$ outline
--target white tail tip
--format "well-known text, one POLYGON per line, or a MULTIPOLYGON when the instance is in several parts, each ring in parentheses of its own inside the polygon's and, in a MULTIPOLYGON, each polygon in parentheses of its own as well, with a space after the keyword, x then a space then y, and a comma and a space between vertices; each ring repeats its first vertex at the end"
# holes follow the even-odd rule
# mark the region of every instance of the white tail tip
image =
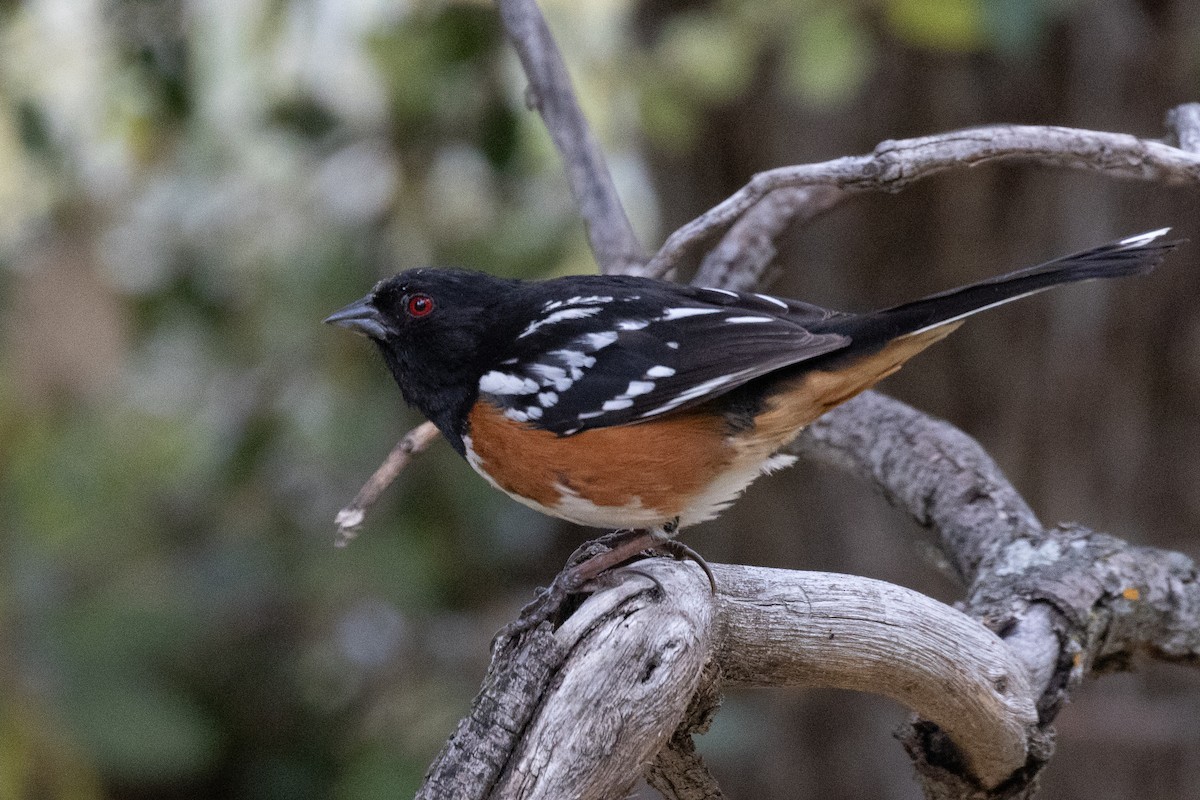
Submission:
POLYGON ((1132 236, 1119 241, 1118 245, 1127 249, 1140 247, 1144 246, 1168 233, 1171 229, 1167 227, 1132 236))

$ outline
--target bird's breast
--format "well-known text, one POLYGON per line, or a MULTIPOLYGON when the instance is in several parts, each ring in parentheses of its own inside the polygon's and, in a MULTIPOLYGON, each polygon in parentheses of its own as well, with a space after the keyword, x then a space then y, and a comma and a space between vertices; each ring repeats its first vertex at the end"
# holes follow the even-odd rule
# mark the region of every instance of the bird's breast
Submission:
MULTIPOLYGON (((720 414, 702 410, 671 415, 638 425, 598 428, 565 437, 505 418, 502 410, 485 401, 478 403, 468 416, 469 426, 464 439, 467 461, 487 480, 516 499, 547 514, 588 526, 611 528, 641 528, 657 526, 680 516, 685 523, 710 518, 720 509, 700 514, 693 510, 698 500, 706 507, 713 487, 719 485, 724 495, 731 468, 739 473, 738 450, 729 443, 726 423, 720 414)), ((731 492, 734 497, 757 474, 757 463, 744 482, 731 492)))

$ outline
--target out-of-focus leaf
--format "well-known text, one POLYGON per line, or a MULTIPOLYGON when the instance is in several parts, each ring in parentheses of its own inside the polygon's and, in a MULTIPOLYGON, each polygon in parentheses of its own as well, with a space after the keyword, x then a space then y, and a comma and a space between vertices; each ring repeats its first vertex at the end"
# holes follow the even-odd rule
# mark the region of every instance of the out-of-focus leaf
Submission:
POLYGON ((645 134, 658 145, 669 150, 683 151, 693 142, 698 134, 695 124, 698 114, 693 102, 670 87, 655 81, 648 81, 639 94, 640 121, 645 134))
POLYGON ((480 123, 480 138, 482 151, 494 169, 507 170, 512 166, 519 149, 519 140, 520 122, 515 112, 505 104, 498 102, 491 102, 483 113, 480 123))
POLYGON ((989 42, 1000 52, 1011 57, 1023 57, 1029 54, 1041 41, 1046 34, 1049 11, 1045 0, 989 0, 983 4, 983 23, 989 42))
POLYGON ((69 711, 79 736, 105 772, 124 781, 162 783, 184 779, 210 768, 219 755, 219 734, 212 720, 186 697, 152 680, 133 681, 133 675, 123 675, 111 683, 94 686, 73 699, 69 711))
POLYGON ((0 800, 29 800, 33 798, 48 800, 101 800, 104 796, 99 772, 80 756, 78 749, 59 725, 58 715, 36 705, 32 699, 18 692, 14 686, 0 686, 0 800))
POLYGON ((307 139, 320 139, 336 129, 338 122, 337 117, 314 97, 307 95, 300 95, 282 101, 273 106, 269 113, 271 121, 285 129, 293 131, 307 139))
POLYGON ((669 21, 656 48, 656 57, 673 79, 687 86, 696 98, 714 101, 728 100, 742 90, 750 78, 757 49, 754 42, 726 17, 708 13, 691 13, 676 16, 669 21))
POLYGON ((414 795, 420 786, 426 765, 417 763, 385 748, 377 746, 364 750, 352 759, 340 779, 335 791, 335 800, 390 800, 397 797, 408 797, 414 795))
POLYGON ((986 45, 984 22, 983 0, 884 0, 885 19, 897 37, 916 47, 942 51, 969 52, 978 50, 986 45))
POLYGON ((871 48, 868 36, 849 8, 839 5, 832 5, 813 10, 812 15, 794 27, 794 34, 786 55, 786 77, 791 88, 807 101, 817 105, 828 105, 849 99, 861 86, 871 69, 871 48))

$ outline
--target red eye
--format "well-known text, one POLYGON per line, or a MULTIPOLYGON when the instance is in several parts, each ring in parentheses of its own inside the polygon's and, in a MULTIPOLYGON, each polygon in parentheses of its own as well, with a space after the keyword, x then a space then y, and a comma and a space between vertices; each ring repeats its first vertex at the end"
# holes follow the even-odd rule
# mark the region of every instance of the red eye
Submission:
POLYGON ((422 294, 415 294, 410 296, 407 302, 407 313, 413 317, 423 317, 431 313, 434 307, 434 302, 429 296, 422 294))

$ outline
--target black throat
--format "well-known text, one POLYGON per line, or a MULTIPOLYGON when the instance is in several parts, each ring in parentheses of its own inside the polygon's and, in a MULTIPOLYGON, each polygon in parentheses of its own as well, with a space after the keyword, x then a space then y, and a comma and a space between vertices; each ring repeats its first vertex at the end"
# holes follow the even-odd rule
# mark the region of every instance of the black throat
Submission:
POLYGON ((467 416, 478 395, 478 374, 462 365, 452 371, 452 365, 443 364, 441 368, 447 371, 435 385, 427 381, 421 365, 405 363, 405 357, 381 342, 376 342, 384 359, 407 404, 422 413, 427 419, 435 424, 443 436, 460 455, 465 457, 465 446, 463 437, 466 432, 467 416))

